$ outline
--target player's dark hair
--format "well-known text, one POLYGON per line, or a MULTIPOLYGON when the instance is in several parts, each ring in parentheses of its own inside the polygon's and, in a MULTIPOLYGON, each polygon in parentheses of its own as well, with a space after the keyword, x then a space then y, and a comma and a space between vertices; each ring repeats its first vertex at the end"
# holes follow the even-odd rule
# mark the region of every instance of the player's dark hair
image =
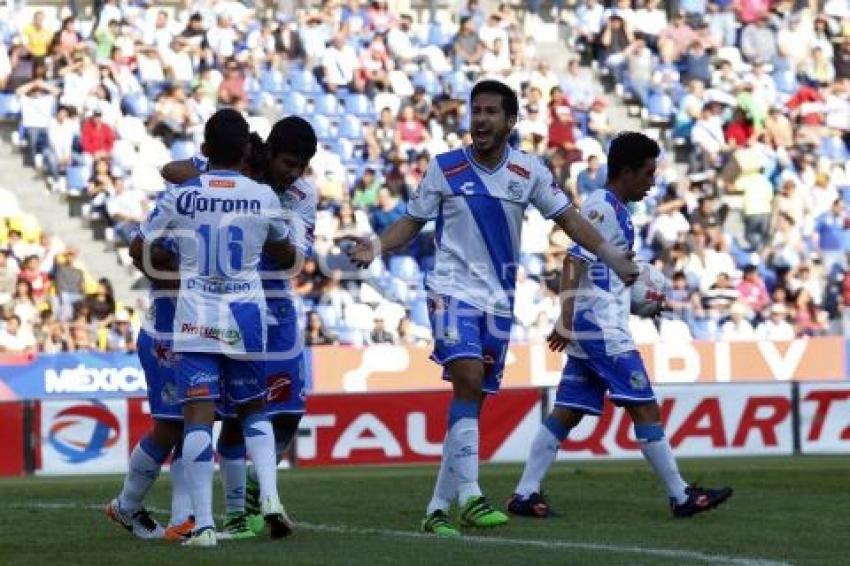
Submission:
POLYGON ((240 113, 230 107, 218 111, 210 117, 205 126, 204 133, 204 152, 211 164, 226 167, 235 167, 242 161, 249 144, 250 132, 248 123, 240 113))
POLYGON ((317 137, 311 124, 302 118, 295 116, 289 116, 276 122, 267 137, 266 145, 269 156, 274 157, 282 153, 295 156, 303 161, 310 161, 317 151, 317 137))
POLYGON ((642 133, 627 131, 616 136, 612 141, 608 152, 607 163, 608 175, 609 179, 616 179, 626 168, 636 172, 643 166, 647 159, 656 159, 660 154, 660 148, 657 142, 642 133))
POLYGON ((245 158, 245 164, 248 175, 255 179, 263 179, 267 175, 268 167, 268 156, 265 144, 260 136, 255 132, 251 132, 249 138, 249 143, 248 152, 245 158))
POLYGON ((474 100, 479 94, 496 94, 501 96, 502 102, 502 107, 508 117, 514 117, 518 116, 519 110, 519 103, 516 93, 507 85, 499 81, 493 80, 484 80, 475 84, 471 92, 470 101, 474 100))

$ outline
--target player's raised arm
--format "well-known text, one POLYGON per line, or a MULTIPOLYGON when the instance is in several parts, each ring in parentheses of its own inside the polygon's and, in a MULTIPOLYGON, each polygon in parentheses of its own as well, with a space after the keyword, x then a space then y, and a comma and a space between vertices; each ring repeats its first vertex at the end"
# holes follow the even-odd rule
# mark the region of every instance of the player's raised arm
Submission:
POLYGON ((581 215, 575 207, 570 206, 560 215, 553 220, 577 243, 583 248, 593 254, 601 261, 608 265, 627 285, 631 285, 637 278, 639 274, 639 268, 632 258, 634 254, 619 250, 602 236, 596 229, 591 222, 581 215))
POLYGON ((355 238, 356 245, 350 249, 348 253, 350 260, 359 267, 364 268, 369 266, 376 256, 382 253, 392 252, 405 246, 420 232, 426 221, 414 218, 410 216, 405 216, 388 227, 380 237, 364 238, 355 238))

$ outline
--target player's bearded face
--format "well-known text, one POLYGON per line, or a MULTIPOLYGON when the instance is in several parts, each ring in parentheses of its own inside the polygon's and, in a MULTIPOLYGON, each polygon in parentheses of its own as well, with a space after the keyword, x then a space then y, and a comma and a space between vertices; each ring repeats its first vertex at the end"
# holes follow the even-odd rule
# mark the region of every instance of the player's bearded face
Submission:
POLYGON ((629 171, 633 176, 632 184, 633 189, 632 200, 636 202, 642 200, 646 195, 653 185, 655 181, 656 167, 656 159, 647 159, 644 163, 642 167, 634 171, 629 171))
POLYGON ((508 117, 502 105, 501 95, 492 93, 483 93, 476 96, 472 103, 471 116, 471 133, 475 149, 481 153, 487 153, 500 147, 506 140, 516 122, 516 117, 508 117))

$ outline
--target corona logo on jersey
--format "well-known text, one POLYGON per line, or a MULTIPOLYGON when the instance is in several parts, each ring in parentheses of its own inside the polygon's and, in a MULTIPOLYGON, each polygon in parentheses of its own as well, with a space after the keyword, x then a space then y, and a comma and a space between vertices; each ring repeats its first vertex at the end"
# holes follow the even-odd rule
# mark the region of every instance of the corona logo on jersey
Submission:
POLYGON ((196 213, 203 212, 231 214, 260 214, 261 202, 256 199, 232 199, 202 196, 200 191, 195 190, 182 192, 176 199, 176 213, 194 218, 196 213))
POLYGON ((87 404, 72 405, 56 413, 48 432, 48 440, 53 449, 60 454, 67 463, 81 463, 98 458, 118 442, 121 433, 121 429, 118 419, 104 404, 97 401, 92 401, 87 404))

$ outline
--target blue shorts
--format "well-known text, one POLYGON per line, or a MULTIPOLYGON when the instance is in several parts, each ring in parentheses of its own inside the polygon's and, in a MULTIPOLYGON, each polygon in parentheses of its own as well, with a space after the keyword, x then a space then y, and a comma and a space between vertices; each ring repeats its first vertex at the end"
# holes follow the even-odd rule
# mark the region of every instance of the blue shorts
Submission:
MULTIPOLYGON (((431 357, 434 361, 443 366, 456 359, 468 358, 481 360, 484 364, 484 376, 482 391, 493 395, 499 391, 509 344, 512 319, 487 313, 465 302, 448 296, 433 295, 428 298, 429 314, 435 342, 434 352, 431 357)), ((443 380, 451 381, 448 371, 444 369, 443 380)))
POLYGON ((180 355, 173 352, 171 340, 154 339, 146 330, 141 330, 137 340, 137 351, 147 385, 147 393, 151 415, 154 419, 177 420, 183 420, 182 407, 179 398, 176 382, 175 367, 180 355))
POLYGON ((612 402, 617 405, 632 405, 650 403, 656 400, 642 359, 638 351, 634 350, 616 355, 595 355, 588 351, 589 358, 569 357, 556 393, 555 405, 576 410, 580 412, 597 415, 602 415, 604 398, 607 390, 612 402))
MULTIPOLYGON (((279 414, 303 414, 305 410, 305 388, 306 374, 303 336, 298 325, 298 316, 294 302, 288 299, 268 300, 269 307, 278 323, 267 327, 266 360, 264 364, 264 374, 267 393, 266 404, 266 415, 273 416, 279 414)), ((220 417, 236 418, 235 406, 225 399, 217 408, 220 417)))
POLYGON ((242 404, 265 395, 266 393, 263 377, 263 361, 246 358, 239 359, 216 353, 181 353, 176 368, 176 379, 180 402, 208 400, 214 401, 223 399, 236 405, 242 404))

